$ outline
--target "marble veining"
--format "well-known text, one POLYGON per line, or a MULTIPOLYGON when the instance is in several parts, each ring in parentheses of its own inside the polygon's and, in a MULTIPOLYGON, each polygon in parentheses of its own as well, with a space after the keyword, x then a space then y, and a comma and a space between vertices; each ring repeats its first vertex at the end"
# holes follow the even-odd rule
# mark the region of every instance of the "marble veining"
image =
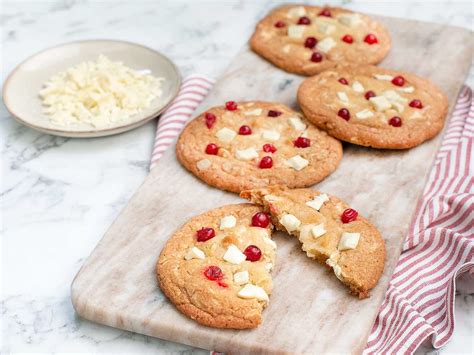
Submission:
MULTIPOLYGON (((0 312, 2 319, 0 352, 40 351, 45 352, 174 352, 201 352, 189 347, 91 323, 76 316, 70 302, 70 282, 86 258, 146 176, 155 125, 151 123, 128 133, 112 137, 83 140, 58 138, 37 132, 15 123, 1 104, 0 115, 2 153, 1 202, 1 287, 0 312)), ((136 41, 161 51, 176 61, 183 75, 198 73, 217 77, 237 53, 251 33, 255 22, 278 2, 266 0, 262 1, 190 2, 165 2, 137 1, 114 2, 72 1, 3 1, 0 5, 0 24, 2 31, 1 83, 15 65, 30 55, 49 46, 75 40, 98 38, 110 38, 136 41)), ((470 2, 427 3, 412 1, 409 6, 401 3, 346 1, 325 1, 354 9, 384 15, 431 21, 472 28, 473 17, 470 2)), ((457 328, 453 339, 441 352, 472 352, 473 312, 474 300, 470 294, 457 297, 456 312, 457 328)), ((435 353, 428 344, 419 351, 435 353)), ((468 82, 473 85, 472 71, 468 82)))

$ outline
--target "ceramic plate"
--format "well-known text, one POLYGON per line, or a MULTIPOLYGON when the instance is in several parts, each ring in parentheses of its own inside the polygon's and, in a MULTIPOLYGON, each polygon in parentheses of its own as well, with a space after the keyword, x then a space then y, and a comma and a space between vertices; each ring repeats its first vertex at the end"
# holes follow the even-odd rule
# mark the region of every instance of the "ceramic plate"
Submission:
POLYGON ((4 84, 3 99, 8 110, 16 120, 32 128, 51 134, 70 137, 95 137, 111 135, 130 130, 142 125, 162 112, 178 93, 181 81, 180 75, 175 65, 165 56, 149 48, 133 43, 111 40, 91 40, 71 43, 57 46, 43 51, 29 58, 14 69, 4 84), (55 124, 44 114, 39 92, 45 82, 59 72, 85 61, 96 61, 101 53, 113 61, 120 61, 130 68, 138 70, 148 69, 154 77, 164 77, 162 89, 163 93, 161 97, 154 100, 150 107, 132 116, 125 121, 118 122, 105 128, 97 128, 85 123, 72 126, 62 126, 55 124))

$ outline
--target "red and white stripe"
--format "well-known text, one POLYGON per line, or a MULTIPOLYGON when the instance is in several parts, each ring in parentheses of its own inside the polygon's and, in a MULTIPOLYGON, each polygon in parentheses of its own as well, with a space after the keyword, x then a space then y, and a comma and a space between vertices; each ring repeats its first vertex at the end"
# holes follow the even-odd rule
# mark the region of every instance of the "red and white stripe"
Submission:
POLYGON ((474 228, 473 224, 474 180, 473 150, 474 144, 474 108, 471 89, 465 87, 460 94, 447 130, 424 189, 400 258, 366 347, 364 354, 393 353, 413 353, 416 349, 427 337, 432 336, 431 342, 435 348, 441 347, 449 341, 454 330, 454 304, 456 279, 465 272, 474 272, 474 228))
POLYGON ((191 117, 195 110, 208 94, 214 83, 214 81, 203 76, 193 75, 184 79, 178 94, 164 113, 160 117, 157 126, 154 145, 150 165, 150 170, 155 166, 157 162, 178 135, 186 123, 191 117))
MULTIPOLYGON (((429 176, 405 242, 403 251, 391 280, 388 290, 364 352, 368 354, 383 353, 413 353, 416 349, 427 337, 432 335, 432 343, 435 348, 443 346, 451 338, 454 328, 454 301, 457 277, 466 272, 474 273, 474 229, 473 225, 474 179, 473 151, 474 141, 474 109, 471 90, 465 86, 460 94, 449 125, 429 176)), ((215 81, 201 76, 191 76, 184 80, 179 94, 159 120, 150 168, 154 167, 157 161, 171 144, 186 123, 192 116, 194 111, 207 95, 215 81)))

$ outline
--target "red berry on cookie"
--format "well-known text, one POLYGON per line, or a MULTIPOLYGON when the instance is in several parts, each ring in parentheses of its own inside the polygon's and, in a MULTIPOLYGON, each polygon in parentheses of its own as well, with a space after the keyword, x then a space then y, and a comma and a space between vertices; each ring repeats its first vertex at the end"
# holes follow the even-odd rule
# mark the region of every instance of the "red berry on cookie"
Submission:
POLYGON ((393 78, 391 82, 393 82, 391 83, 397 86, 403 86, 405 84, 405 80, 403 76, 397 76, 393 78))
POLYGON ((303 137, 298 137, 294 142, 294 146, 298 148, 306 148, 310 146, 311 144, 311 142, 309 138, 303 137))
POLYGON ((264 169, 268 169, 273 167, 273 162, 272 158, 268 156, 264 156, 261 160, 259 164, 259 168, 264 169))
POLYGON ((267 228, 270 222, 270 218, 269 217, 266 213, 262 212, 259 212, 252 216, 252 226, 257 227, 263 228, 267 228))
POLYGON ((239 128, 239 135, 248 135, 252 134, 252 130, 249 126, 245 125, 244 125, 239 128))
POLYGON ((278 150, 277 149, 274 145, 270 144, 264 144, 263 147, 263 151, 269 153, 274 153, 278 150))
POLYGON ((228 111, 233 111, 237 110, 237 103, 234 101, 229 101, 225 103, 225 106, 228 111))
POLYGON ((349 110, 345 108, 341 108, 338 112, 338 116, 342 118, 347 121, 351 120, 350 119, 350 114, 349 110))
POLYGON ((217 155, 218 153, 218 149, 219 149, 217 145, 212 143, 211 143, 207 145, 205 150, 206 154, 213 155, 217 155))
POLYGON ((206 267, 204 270, 204 274, 208 279, 212 281, 221 280, 223 279, 224 275, 221 269, 217 266, 214 266, 213 265, 206 267))
POLYGON ((315 47, 318 41, 317 40, 315 37, 307 37, 305 41, 304 46, 311 49, 315 47))
POLYGON ((197 237, 197 241, 202 242, 204 242, 215 237, 215 232, 213 228, 208 227, 204 227, 202 228, 196 232, 197 237))
POLYGON ((311 61, 314 62, 321 62, 323 58, 322 54, 321 54, 318 52, 314 52, 313 54, 312 52, 311 61))
POLYGON ((308 17, 304 16, 302 17, 300 17, 298 21, 298 25, 307 25, 311 24, 311 20, 308 17))
POLYGON ((275 27, 278 28, 282 28, 286 26, 285 22, 281 21, 277 21, 275 24, 275 27))
POLYGON ((400 127, 402 126, 402 122, 400 117, 395 116, 395 117, 390 118, 390 120, 388 122, 391 126, 396 127, 400 127))
POLYGON ((213 114, 208 112, 206 113, 205 114, 205 123, 208 128, 211 129, 215 123, 217 119, 217 117, 213 114))
POLYGON ((268 117, 277 117, 281 115, 282 113, 282 112, 275 110, 269 110, 268 113, 268 117))
POLYGON ((261 258, 262 254, 261 249, 254 245, 250 245, 244 250, 243 254, 245 254, 246 258, 246 260, 253 262, 259 261, 261 258))
POLYGON ((423 106, 422 102, 418 99, 416 99, 412 100, 409 104, 409 106, 414 108, 421 109, 423 108, 423 106))
POLYGON ((371 90, 370 90, 366 92, 364 96, 365 96, 366 100, 370 100, 369 99, 376 96, 375 92, 371 90))
POLYGON ((368 43, 370 45, 379 43, 378 42, 378 40, 376 36, 372 34, 367 34, 364 39, 364 42, 368 43))
POLYGON ((345 209, 341 216, 341 221, 345 224, 356 220, 358 215, 358 212, 355 210, 351 208, 345 209))
POLYGON ((341 38, 343 42, 350 44, 354 43, 353 42, 353 37, 351 35, 347 34, 345 35, 341 38))
POLYGON ((348 81, 344 78, 340 78, 339 80, 338 78, 338 82, 344 85, 348 85, 348 81))
POLYGON ((318 15, 318 16, 331 17, 332 17, 331 11, 328 9, 323 9, 318 15))

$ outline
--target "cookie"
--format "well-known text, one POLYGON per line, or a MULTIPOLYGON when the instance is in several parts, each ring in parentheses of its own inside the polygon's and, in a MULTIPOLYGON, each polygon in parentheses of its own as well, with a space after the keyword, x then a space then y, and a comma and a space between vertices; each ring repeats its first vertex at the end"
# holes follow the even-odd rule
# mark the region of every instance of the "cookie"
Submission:
POLYGON ((326 130, 331 136, 354 144, 376 148, 395 149, 404 149, 416 146, 433 137, 442 130, 448 109, 448 100, 441 90, 428 80, 409 73, 384 69, 373 66, 362 66, 355 68, 340 68, 329 70, 303 81, 298 90, 297 98, 302 110, 308 119, 320 128, 326 130))
POLYGON ((298 189, 290 190, 283 187, 274 186, 266 188, 241 192, 241 196, 261 206, 269 213, 276 228, 298 237, 306 254, 317 261, 330 267, 338 279, 349 288, 351 293, 361 298, 369 297, 369 292, 377 283, 383 271, 385 260, 385 246, 383 238, 375 226, 344 202, 337 198, 312 189, 298 189))
POLYGON ((261 208, 250 204, 237 204, 214 209, 191 219, 170 238, 162 251, 157 264, 157 275, 161 290, 181 312, 199 323, 210 327, 239 329, 254 328, 262 322, 262 310, 267 306, 272 289, 272 281, 270 273, 275 261, 276 244, 271 238, 272 227, 269 216, 262 212, 261 208))
POLYGON ((342 147, 340 142, 315 127, 301 115, 283 104, 259 101, 236 103, 230 100, 225 106, 212 108, 200 115, 189 123, 180 135, 176 148, 177 156, 182 165, 207 184, 225 190, 238 193, 243 190, 266 186, 270 184, 280 184, 292 187, 305 187, 321 181, 336 169, 342 157, 342 147))
POLYGON ((391 46, 390 36, 386 28, 366 15, 357 13, 341 8, 293 5, 287 5, 275 9, 259 22, 253 35, 250 40, 250 46, 258 54, 279 67, 289 72, 305 75, 313 75, 342 64, 362 65, 379 63, 387 54, 391 46))

